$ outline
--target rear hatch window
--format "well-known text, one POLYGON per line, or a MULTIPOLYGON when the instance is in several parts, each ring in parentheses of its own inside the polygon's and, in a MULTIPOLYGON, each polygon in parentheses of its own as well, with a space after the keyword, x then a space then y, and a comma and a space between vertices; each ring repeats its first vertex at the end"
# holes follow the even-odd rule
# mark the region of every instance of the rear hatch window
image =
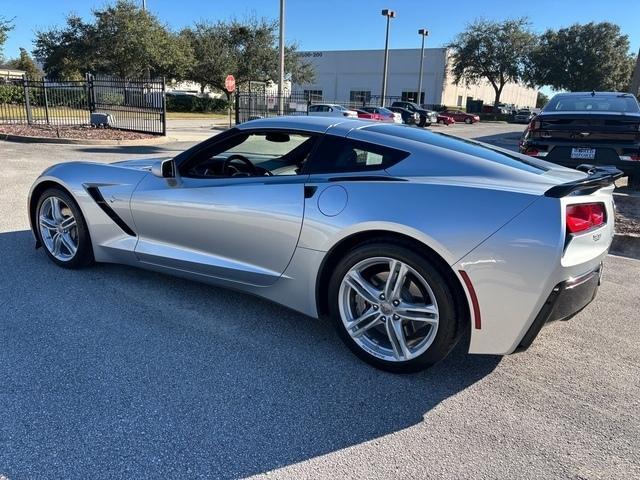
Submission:
POLYGON ((365 128, 370 131, 420 142, 470 155, 485 160, 490 161, 529 172, 539 174, 544 173, 549 170, 540 163, 514 153, 513 155, 477 142, 447 135, 401 125, 373 125, 365 128))
POLYGON ((640 113, 640 107, 634 96, 628 94, 612 95, 596 95, 587 94, 585 95, 557 95, 552 98, 543 110, 544 113, 563 112, 595 112, 626 113, 640 113))

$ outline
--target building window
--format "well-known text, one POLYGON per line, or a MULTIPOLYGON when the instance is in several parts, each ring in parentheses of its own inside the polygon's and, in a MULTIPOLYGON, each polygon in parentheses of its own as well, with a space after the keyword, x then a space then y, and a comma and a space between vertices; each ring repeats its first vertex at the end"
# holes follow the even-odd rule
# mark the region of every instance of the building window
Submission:
POLYGON ((462 107, 463 96, 461 95, 459 95, 457 101, 457 105, 458 107, 462 107))
POLYGON ((371 91, 357 90, 350 90, 350 102, 355 103, 363 104, 369 102, 371 98, 371 91))
POLYGON ((421 104, 425 102, 424 101, 425 92, 421 92, 420 100, 421 101, 417 102, 417 92, 415 91, 403 91, 402 94, 402 101, 406 101, 410 102, 419 103, 421 104))
POLYGON ((323 99, 323 91, 321 90, 306 90, 306 89, 302 92, 304 93, 304 97, 306 101, 315 102, 324 100, 323 99))

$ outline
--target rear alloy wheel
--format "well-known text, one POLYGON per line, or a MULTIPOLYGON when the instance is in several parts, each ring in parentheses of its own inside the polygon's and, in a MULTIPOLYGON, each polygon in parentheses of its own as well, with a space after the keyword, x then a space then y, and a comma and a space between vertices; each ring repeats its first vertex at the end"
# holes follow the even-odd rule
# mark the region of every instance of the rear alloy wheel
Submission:
POLYGON ((453 299, 445 279, 427 260, 403 246, 383 243, 367 244, 351 252, 333 274, 329 292, 332 317, 341 337, 355 354, 376 367, 395 372, 411 372, 421 370, 444 358, 456 343, 458 330, 453 299))
POLYGON ((87 227, 79 208, 75 202, 67 193, 60 189, 53 188, 44 192, 39 200, 36 213, 37 231, 40 240, 45 249, 48 256, 58 265, 67 268, 78 268, 90 263, 93 259, 87 227))
POLYGON ((466 119, 465 117, 465 122, 466 124, 470 124, 472 123, 472 119, 467 117, 466 119))

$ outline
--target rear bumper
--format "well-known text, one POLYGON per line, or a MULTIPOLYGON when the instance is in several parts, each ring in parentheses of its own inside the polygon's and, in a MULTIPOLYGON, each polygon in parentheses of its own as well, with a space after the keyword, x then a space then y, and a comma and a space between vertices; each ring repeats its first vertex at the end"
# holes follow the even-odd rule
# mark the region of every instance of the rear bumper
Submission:
POLYGON ((550 322, 558 320, 567 320, 583 309, 595 298, 600 282, 602 270, 602 263, 597 268, 580 277, 567 280, 560 283, 555 286, 533 322, 521 341, 516 351, 522 351, 527 349, 533 342, 544 325, 550 322))
POLYGON ((630 160, 621 160, 619 155, 628 155, 640 153, 640 144, 608 144, 604 145, 594 144, 576 144, 549 142, 537 139, 529 139, 523 141, 520 146, 520 152, 524 153, 529 149, 537 149, 543 152, 547 152, 545 156, 538 157, 543 160, 567 167, 574 168, 581 164, 587 163, 595 165, 609 165, 614 166, 628 175, 640 173, 640 161, 630 160), (571 159, 571 149, 580 147, 596 148, 596 158, 591 160, 571 159))

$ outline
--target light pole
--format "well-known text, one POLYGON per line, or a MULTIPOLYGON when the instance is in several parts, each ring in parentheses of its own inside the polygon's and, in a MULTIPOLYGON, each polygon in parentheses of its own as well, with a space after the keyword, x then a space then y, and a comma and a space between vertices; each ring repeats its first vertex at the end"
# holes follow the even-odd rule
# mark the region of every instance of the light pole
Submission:
POLYGON ((280 0, 279 34, 279 69, 278 92, 278 102, 279 114, 282 116, 284 108, 283 96, 284 88, 284 77, 285 73, 284 60, 284 52, 285 18, 284 14, 285 8, 285 0, 280 0))
POLYGON ((420 58, 419 77, 418 89, 417 94, 417 99, 416 103, 420 105, 422 103, 421 98, 422 89, 423 73, 424 50, 425 42, 425 37, 429 36, 429 31, 426 29, 419 29, 418 34, 422 36, 422 42, 420 58))
POLYGON ((146 10, 146 0, 142 0, 142 10, 146 10))
POLYGON ((381 106, 384 107, 385 105, 386 90, 387 84, 387 75, 388 53, 390 19, 395 18, 396 14, 393 10, 385 9, 380 13, 386 17, 386 28, 385 47, 384 56, 383 71, 383 75, 381 97, 381 106))

